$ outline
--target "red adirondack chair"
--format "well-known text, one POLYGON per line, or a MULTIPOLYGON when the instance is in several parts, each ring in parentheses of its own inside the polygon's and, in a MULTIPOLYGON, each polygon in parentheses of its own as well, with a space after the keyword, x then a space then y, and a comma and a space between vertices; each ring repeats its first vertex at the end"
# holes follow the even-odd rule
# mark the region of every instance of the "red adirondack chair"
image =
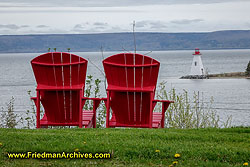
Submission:
POLYGON ((84 98, 84 90, 86 74, 87 66, 87 61, 81 57, 70 53, 58 52, 51 52, 49 53, 43 54, 33 59, 31 63, 36 80, 37 84, 37 97, 32 98, 36 104, 37 112, 37 128, 44 126, 78 126, 82 129, 82 126, 95 128, 96 124, 96 110, 99 104, 102 99, 98 98, 84 98), (84 103, 88 99, 93 100, 94 108, 93 106, 93 111, 82 111, 84 103), (40 121, 40 101, 43 106, 45 113, 42 119, 40 121))
POLYGON ((160 64, 159 62, 147 56, 142 55, 138 54, 128 53, 121 53, 109 57, 103 60, 104 69, 107 79, 108 84, 107 93, 107 99, 106 103, 107 111, 106 123, 106 127, 129 127, 152 128, 157 128, 164 127, 165 113, 170 103, 174 101, 162 100, 154 100, 154 98, 157 81, 160 64), (152 112, 157 102, 162 102, 162 112, 152 112), (110 115, 110 108, 112 109, 112 113, 110 115))

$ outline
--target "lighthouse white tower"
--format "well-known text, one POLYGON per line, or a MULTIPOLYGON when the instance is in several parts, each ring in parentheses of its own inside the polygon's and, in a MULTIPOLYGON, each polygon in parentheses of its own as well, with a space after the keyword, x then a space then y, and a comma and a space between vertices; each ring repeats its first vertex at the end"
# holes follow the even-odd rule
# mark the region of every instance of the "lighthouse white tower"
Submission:
POLYGON ((199 76, 201 77, 206 75, 205 69, 204 69, 201 58, 201 54, 198 48, 196 48, 195 51, 192 64, 190 74, 190 76, 199 76))

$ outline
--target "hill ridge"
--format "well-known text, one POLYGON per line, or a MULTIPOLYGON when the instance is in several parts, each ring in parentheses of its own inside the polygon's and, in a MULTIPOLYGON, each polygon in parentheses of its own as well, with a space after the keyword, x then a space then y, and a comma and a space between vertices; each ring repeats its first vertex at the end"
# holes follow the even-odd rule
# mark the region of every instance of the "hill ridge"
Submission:
MULTIPOLYGON (((134 46, 132 32, 122 32, 120 33, 107 33, 85 34, 42 34, 20 35, 0 35, 0 53, 9 53, 13 52, 17 53, 30 52, 47 52, 48 48, 57 48, 58 51, 67 51, 67 48, 71 48, 71 50, 75 52, 88 51, 100 51, 101 46, 106 51, 120 51, 124 48, 127 50, 133 50, 134 46)), ((171 50, 188 50, 196 48, 211 50, 212 49, 250 49, 250 30, 224 30, 226 31, 202 32, 185 32, 175 33, 153 32, 136 32, 136 43, 138 50, 152 50, 156 51, 171 50)))

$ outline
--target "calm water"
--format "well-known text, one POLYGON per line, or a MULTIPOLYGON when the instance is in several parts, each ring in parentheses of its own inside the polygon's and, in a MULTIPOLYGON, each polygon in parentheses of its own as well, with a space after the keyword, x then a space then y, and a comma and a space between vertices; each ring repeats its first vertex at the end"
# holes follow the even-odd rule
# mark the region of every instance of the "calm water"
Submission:
MULTIPOLYGON (((182 92, 185 88, 192 96, 192 92, 199 91, 205 98, 207 103, 212 95, 214 99, 213 109, 214 107, 224 120, 228 115, 233 115, 233 121, 232 125, 241 125, 250 126, 250 79, 217 79, 195 80, 180 80, 178 78, 189 73, 192 60, 192 55, 193 51, 154 51, 148 55, 158 60, 161 64, 158 82, 166 81, 168 90, 174 87, 178 92, 182 92)), ((5 107, 12 95, 15 99, 15 110, 19 113, 23 113, 30 108, 31 103, 28 96, 27 91, 31 90, 33 95, 35 95, 35 88, 36 84, 30 64, 30 60, 39 55, 39 53, 15 53, 11 54, 0 54, 0 108, 5 107)), ((211 73, 236 72, 245 71, 246 66, 250 58, 250 50, 202 50, 202 60, 205 68, 211 73)), ((76 54, 90 60, 89 61, 87 74, 92 75, 96 78, 105 79, 96 66, 98 66, 100 70, 103 70, 101 62, 102 58, 101 53, 97 52, 80 52, 76 54), (94 62, 94 66, 91 62, 94 62)), ((104 52, 104 57, 106 57, 119 52, 104 52)), ((104 89, 102 86, 102 94, 104 94, 104 89)), ((140 52, 144 54, 148 52, 140 52)))

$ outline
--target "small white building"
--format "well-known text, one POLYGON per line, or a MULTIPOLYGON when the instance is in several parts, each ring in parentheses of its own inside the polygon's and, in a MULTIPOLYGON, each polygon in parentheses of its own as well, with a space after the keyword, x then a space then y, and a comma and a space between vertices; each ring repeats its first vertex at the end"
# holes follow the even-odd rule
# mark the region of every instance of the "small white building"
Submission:
POLYGON ((190 74, 190 76, 202 76, 206 75, 206 72, 203 66, 203 64, 201 58, 201 54, 198 48, 196 48, 195 51, 192 64, 190 74))

